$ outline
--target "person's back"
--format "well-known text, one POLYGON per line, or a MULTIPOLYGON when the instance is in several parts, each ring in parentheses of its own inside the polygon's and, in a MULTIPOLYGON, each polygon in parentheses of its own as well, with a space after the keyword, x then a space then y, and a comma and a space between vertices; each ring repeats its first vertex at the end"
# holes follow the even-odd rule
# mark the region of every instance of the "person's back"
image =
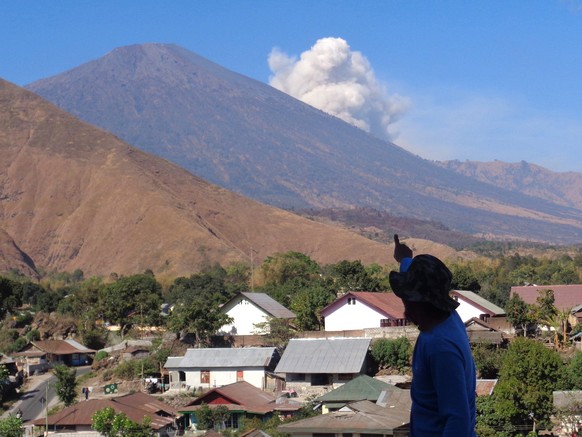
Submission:
POLYGON ((471 437, 475 436, 475 368, 464 324, 454 310, 447 319, 430 330, 419 334, 415 347, 413 361, 413 378, 411 390, 412 406, 410 432, 410 437, 427 437, 438 436, 471 437))
POLYGON ((400 263, 400 272, 392 271, 389 278, 393 292, 402 299, 405 309, 405 317, 417 325, 420 333, 415 346, 412 362, 413 377, 411 391, 412 402, 410 430, 410 437, 476 437, 475 429, 476 415, 475 401, 476 393, 476 371, 465 327, 456 311, 459 303, 450 296, 452 273, 438 258, 425 254, 412 257, 412 250, 400 242, 395 234, 394 258, 400 263))

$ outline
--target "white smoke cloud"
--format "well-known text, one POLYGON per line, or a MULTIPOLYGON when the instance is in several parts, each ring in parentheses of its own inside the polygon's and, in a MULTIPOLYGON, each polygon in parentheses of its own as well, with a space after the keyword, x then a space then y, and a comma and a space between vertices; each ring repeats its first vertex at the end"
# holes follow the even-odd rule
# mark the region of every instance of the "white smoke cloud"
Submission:
POLYGON ((321 38, 308 50, 302 53, 299 59, 288 55, 275 48, 271 51, 268 61, 272 74, 269 81, 271 86, 321 110, 337 117, 382 139, 392 140, 394 135, 390 126, 409 108, 409 99, 397 95, 389 96, 384 86, 377 80, 368 60, 359 51, 352 51, 346 41, 340 38, 321 38))

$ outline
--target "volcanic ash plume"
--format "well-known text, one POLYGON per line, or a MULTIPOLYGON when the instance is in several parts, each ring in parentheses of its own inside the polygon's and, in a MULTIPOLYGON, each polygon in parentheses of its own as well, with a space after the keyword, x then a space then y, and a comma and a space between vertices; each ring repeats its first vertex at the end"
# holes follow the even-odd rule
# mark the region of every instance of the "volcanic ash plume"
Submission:
POLYGON ((392 140, 389 127, 408 108, 408 99, 397 96, 389 96, 385 88, 378 81, 368 61, 360 52, 352 51, 346 41, 340 38, 329 38, 319 39, 311 49, 302 53, 299 59, 288 55, 275 48, 271 52, 268 60, 272 75, 269 82, 273 87, 383 139, 392 140))

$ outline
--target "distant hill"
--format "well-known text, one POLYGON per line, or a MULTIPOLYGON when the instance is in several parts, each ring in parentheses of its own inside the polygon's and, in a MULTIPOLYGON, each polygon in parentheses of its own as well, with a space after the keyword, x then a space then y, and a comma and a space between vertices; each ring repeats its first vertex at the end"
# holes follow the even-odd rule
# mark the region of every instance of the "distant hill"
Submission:
MULTIPOLYGON (((211 263, 249 262, 251 247, 257 264, 268 255, 292 250, 305 253, 324 265, 345 259, 385 264, 391 261, 389 246, 362 237, 352 232, 312 221, 283 210, 264 205, 209 183, 174 164, 131 147, 114 136, 77 119, 34 94, 8 82, 0 80, 0 218, 0 272, 15 268, 28 273, 36 267, 70 272, 81 268, 86 275, 131 274, 151 269, 158 275, 174 276, 190 274, 211 263)), ((456 253, 453 249, 421 240, 411 242, 420 250, 432 250, 447 259, 456 253)))
POLYGON ((554 172, 534 164, 523 161, 516 163, 507 163, 500 161, 488 162, 466 161, 453 160, 438 163, 444 167, 475 179, 530 196, 542 199, 557 204, 582 210, 582 173, 570 172, 554 172))
POLYGON ((360 130, 259 82, 230 71, 178 46, 158 44, 145 44, 118 48, 103 57, 56 76, 33 83, 28 88, 82 119, 108 130, 136 147, 163 157, 214 183, 262 202, 289 209, 322 208, 371 208, 398 216, 440 222, 452 231, 498 239, 510 238, 568 244, 582 241, 582 211, 579 205, 557 202, 536 192, 529 193, 465 175, 414 155, 393 144, 381 141, 360 130))

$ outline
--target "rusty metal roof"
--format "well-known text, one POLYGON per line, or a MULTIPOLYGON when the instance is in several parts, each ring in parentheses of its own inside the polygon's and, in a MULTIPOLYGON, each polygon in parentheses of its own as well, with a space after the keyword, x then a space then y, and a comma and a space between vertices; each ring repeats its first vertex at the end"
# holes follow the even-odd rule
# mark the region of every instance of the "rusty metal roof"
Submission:
MULTIPOLYGON (((130 420, 141 423, 145 417, 151 418, 151 427, 155 430, 160 429, 172 424, 177 413, 172 407, 159 401, 153 397, 143 393, 136 393, 128 395, 109 399, 92 399, 75 404, 62 410, 55 414, 49 416, 47 419, 49 426, 65 426, 69 427, 74 426, 90 426, 92 417, 96 411, 109 407, 114 409, 118 413, 124 413, 130 420), (161 416, 157 414, 161 412, 169 416, 161 416)), ((45 425, 45 418, 40 418, 32 421, 32 424, 39 426, 45 425)))
POLYGON ((79 353, 93 353, 97 351, 88 348, 76 341, 71 339, 66 340, 45 340, 35 341, 31 342, 33 346, 42 351, 46 353, 57 355, 65 355, 79 353))
POLYGON ((374 309, 378 312, 389 318, 396 319, 404 319, 404 306, 401 299, 391 292, 348 292, 321 310, 321 315, 326 317, 338 308, 346 303, 349 297, 354 297, 359 301, 374 309))

